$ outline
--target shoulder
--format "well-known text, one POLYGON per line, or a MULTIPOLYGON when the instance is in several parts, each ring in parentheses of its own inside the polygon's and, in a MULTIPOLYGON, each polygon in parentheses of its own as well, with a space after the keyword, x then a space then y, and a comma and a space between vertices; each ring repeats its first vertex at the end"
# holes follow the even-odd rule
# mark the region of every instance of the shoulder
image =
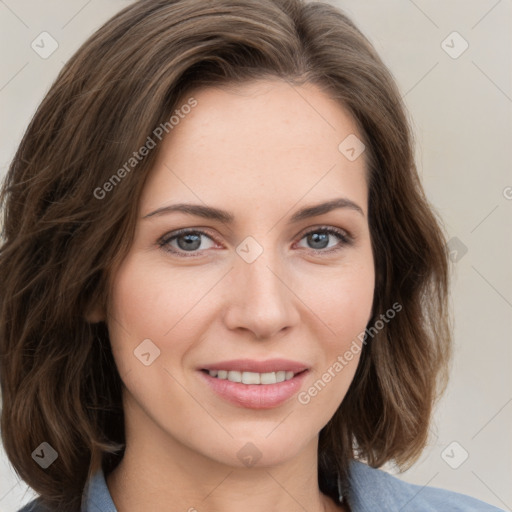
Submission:
MULTIPOLYGON (((102 469, 99 469, 86 483, 82 497, 81 511, 86 512, 116 512, 116 508, 113 502, 106 483, 105 476, 102 469)), ((53 508, 51 509, 44 505, 39 497, 33 500, 21 508, 16 512, 56 512, 53 508)))
POLYGON ((450 512, 503 512, 502 510, 469 496, 439 488, 411 484, 402 480, 397 477, 379 469, 372 468, 362 462, 352 461, 350 467, 349 478, 348 501, 353 510, 357 512, 369 512, 377 509, 383 512, 389 512, 399 510, 403 512, 432 512, 442 510, 450 510, 450 512))
POLYGON ((39 498, 36 498, 25 505, 20 509, 16 512, 53 512, 43 505, 42 504, 39 498))

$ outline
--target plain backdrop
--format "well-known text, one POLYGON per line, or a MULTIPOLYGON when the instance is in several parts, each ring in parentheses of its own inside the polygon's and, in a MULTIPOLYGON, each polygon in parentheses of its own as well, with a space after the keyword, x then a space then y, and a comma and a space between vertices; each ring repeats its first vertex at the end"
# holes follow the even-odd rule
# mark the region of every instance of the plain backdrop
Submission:
MULTIPOLYGON (((409 482, 445 488, 471 495, 506 510, 512 510, 512 378, 511 374, 512 330, 512 175, 511 168, 512 124, 512 0, 387 0, 340 0, 330 2, 345 10, 372 42, 394 75, 408 107, 417 139, 417 162, 429 200, 443 219, 449 238, 453 277, 452 304, 455 323, 455 355, 449 388, 436 410, 429 444, 419 461, 400 477, 409 482)), ((4 174, 29 121, 62 66, 93 31, 129 2, 120 0, 0 0, 0 66, 0 177, 4 174), (44 59, 33 50, 31 43, 47 31, 59 45, 53 54, 44 59)), ((14 512, 35 495, 16 475, 0 448, 0 512, 14 512)))

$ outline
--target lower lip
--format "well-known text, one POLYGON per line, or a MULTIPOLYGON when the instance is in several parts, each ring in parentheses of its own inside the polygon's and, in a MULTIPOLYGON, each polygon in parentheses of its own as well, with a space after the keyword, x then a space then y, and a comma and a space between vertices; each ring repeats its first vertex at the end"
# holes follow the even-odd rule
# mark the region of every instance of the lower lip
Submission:
POLYGON ((277 407, 282 404, 299 391, 308 370, 296 375, 291 379, 280 383, 260 385, 256 384, 245 384, 233 382, 226 379, 219 379, 215 377, 211 377, 207 372, 200 371, 203 377, 214 392, 226 400, 240 407, 255 409, 265 409, 277 407))

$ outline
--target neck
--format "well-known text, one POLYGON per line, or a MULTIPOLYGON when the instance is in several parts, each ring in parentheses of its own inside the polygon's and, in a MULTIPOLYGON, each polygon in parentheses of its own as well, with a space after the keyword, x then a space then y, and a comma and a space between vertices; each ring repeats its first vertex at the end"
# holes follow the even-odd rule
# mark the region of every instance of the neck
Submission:
POLYGON ((223 464, 192 450, 161 432, 153 432, 154 435, 138 437, 135 433, 126 445, 124 457, 120 463, 106 478, 107 485, 118 512, 132 512, 143 510, 174 510, 210 512, 221 510, 225 512, 239 512, 241 508, 246 512, 286 510, 290 512, 326 512, 347 510, 321 492, 318 485, 317 468, 317 438, 294 458, 274 466, 264 467, 236 467, 223 464))

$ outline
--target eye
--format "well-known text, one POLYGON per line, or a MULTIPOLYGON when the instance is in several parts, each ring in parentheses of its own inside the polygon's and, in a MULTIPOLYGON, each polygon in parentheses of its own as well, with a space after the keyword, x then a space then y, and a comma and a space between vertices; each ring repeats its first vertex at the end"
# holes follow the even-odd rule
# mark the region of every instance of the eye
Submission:
POLYGON ((181 256, 188 257, 189 255, 183 253, 192 253, 190 256, 194 255, 200 247, 202 251, 210 248, 212 246, 201 247, 202 242, 202 237, 205 237, 213 242, 212 237, 200 230, 183 229, 165 236, 160 239, 158 243, 160 247, 167 251, 181 256), (177 247, 172 243, 176 243, 177 247))
MULTIPOLYGON (((164 250, 182 257, 193 257, 200 256, 202 251, 212 248, 215 242, 212 237, 205 232, 200 230, 182 229, 164 236, 158 241, 158 245, 164 250), (202 246, 203 241, 203 237, 210 241, 211 245, 202 246)), ((348 233, 338 228, 322 226, 311 230, 303 234, 300 240, 306 239, 308 243, 312 245, 311 249, 316 253, 331 253, 342 249, 343 247, 352 243, 352 239, 348 233), (329 237, 334 237, 338 239, 338 243, 329 245, 329 237)))
POLYGON ((311 248, 316 252, 321 253, 331 253, 340 250, 345 246, 351 244, 352 240, 348 233, 337 228, 331 227, 323 227, 316 228, 307 232, 302 236, 301 240, 306 239, 307 243, 311 244, 311 248), (337 245, 336 243, 329 245, 329 237, 334 237, 338 239, 337 245))

